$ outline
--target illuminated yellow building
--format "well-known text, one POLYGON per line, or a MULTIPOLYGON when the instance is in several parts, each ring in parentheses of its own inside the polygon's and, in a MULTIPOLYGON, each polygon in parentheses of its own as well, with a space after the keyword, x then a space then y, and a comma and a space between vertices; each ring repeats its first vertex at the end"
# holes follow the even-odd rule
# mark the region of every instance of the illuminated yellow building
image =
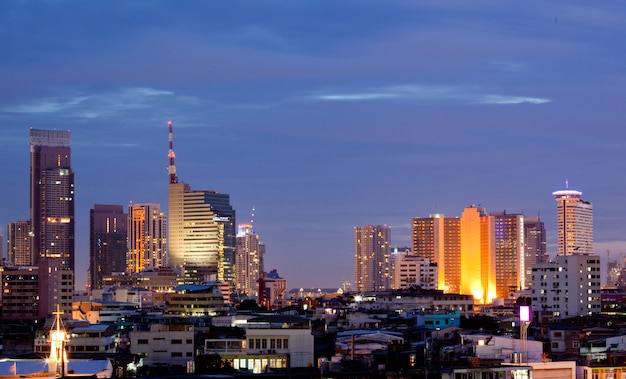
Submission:
POLYGON ((461 247, 461 287, 459 292, 463 294, 471 294, 478 303, 488 304, 496 297, 495 276, 495 238, 493 224, 493 217, 486 215, 484 208, 478 208, 473 206, 465 209, 461 217, 461 247))

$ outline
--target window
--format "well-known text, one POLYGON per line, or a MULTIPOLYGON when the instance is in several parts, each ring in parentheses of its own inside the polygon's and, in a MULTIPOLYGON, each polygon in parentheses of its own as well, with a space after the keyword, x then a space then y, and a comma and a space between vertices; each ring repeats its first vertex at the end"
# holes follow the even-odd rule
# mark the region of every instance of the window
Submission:
POLYGON ((186 339, 186 344, 192 344, 193 343, 192 339, 186 339))
POLYGON ((262 349, 267 349, 267 339, 263 338, 265 339, 262 339, 262 349))
POLYGON ((180 339, 173 339, 171 342, 171 344, 182 344, 182 340, 180 339))
POLYGON ((177 357, 182 357, 182 352, 172 352, 171 355, 172 358, 177 357))
POLYGON ((284 349, 288 349, 289 348, 288 345, 288 339, 286 338, 284 339, 283 340, 283 347, 284 349))
POLYGON ((148 340, 146 339, 138 339, 137 343, 140 344, 148 344, 148 340))

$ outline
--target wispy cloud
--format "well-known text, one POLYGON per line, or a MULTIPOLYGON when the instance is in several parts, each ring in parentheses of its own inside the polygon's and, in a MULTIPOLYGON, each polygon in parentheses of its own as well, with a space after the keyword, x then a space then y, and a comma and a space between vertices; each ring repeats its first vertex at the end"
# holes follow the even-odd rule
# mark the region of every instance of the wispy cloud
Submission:
POLYGON ((399 100, 422 101, 458 101, 466 103, 505 104, 520 104, 524 103, 535 104, 542 104, 551 102, 550 99, 538 97, 508 95, 487 93, 479 87, 465 86, 437 86, 415 85, 403 85, 399 86, 391 86, 352 92, 322 93, 318 93, 308 97, 308 99, 327 101, 369 101, 394 99, 399 100))
POLYGON ((145 87, 132 87, 113 91, 90 94, 81 93, 64 96, 58 96, 38 99, 22 104, 8 105, 0 108, 0 112, 18 114, 61 114, 65 117, 85 118, 90 119, 117 114, 125 111, 144 108, 151 105, 158 99, 164 96, 174 95, 174 92, 145 87))

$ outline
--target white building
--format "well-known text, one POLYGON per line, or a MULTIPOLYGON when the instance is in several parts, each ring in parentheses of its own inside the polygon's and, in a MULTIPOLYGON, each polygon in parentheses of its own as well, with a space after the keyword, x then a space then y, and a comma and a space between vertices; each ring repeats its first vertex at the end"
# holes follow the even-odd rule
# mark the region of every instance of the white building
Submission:
POLYGON ((441 290, 406 290, 404 291, 371 292, 355 296, 355 302, 350 305, 353 309, 366 310, 382 310, 402 312, 422 311, 431 310, 438 311, 442 310, 447 311, 459 311, 461 316, 470 317, 474 316, 474 299, 472 295, 455 294, 445 293, 441 290))
POLYGON ((156 324, 152 324, 149 331, 130 331, 131 353, 143 355, 142 362, 144 366, 166 365, 187 367, 188 363, 194 360, 194 329, 192 325, 156 324))
MULTIPOLYGON (((118 336, 111 325, 98 324, 94 325, 89 324, 83 323, 68 324, 68 334, 69 340, 67 343, 69 353, 116 353, 116 341, 118 336)), ((51 345, 47 335, 40 335, 35 340, 35 353, 49 354, 51 345)))
POLYGON ((593 244, 593 208, 591 203, 581 199, 582 192, 568 189, 552 192, 557 204, 557 225, 558 255, 586 254, 590 254, 594 253, 593 244))
POLYGON ((310 319, 297 316, 272 315, 249 318, 245 324, 246 334, 246 340, 205 340, 205 354, 218 353, 222 359, 227 360, 235 370, 245 370, 255 373, 261 373, 266 371, 285 370, 289 368, 303 368, 314 364, 314 337, 311 333, 310 319))
POLYGON ((556 255, 555 261, 533 265, 532 272, 532 302, 534 311, 551 311, 555 319, 560 319, 578 316, 589 315, 600 312, 600 295, 601 285, 600 256, 593 254, 574 254, 570 255, 556 255))
POLYGON ((409 252, 399 252, 392 255, 394 263, 393 266, 393 289, 409 288, 411 286, 418 286, 424 289, 437 289, 438 283, 438 267, 436 263, 432 263, 428 258, 424 258, 414 255, 409 252))

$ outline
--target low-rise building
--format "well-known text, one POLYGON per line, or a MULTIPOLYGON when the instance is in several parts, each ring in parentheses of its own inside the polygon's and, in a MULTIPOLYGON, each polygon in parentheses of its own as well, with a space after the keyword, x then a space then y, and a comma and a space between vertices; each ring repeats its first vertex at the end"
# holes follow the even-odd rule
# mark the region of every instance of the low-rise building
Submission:
POLYGON ((151 367, 163 365, 187 367, 188 363, 194 360, 194 326, 187 324, 153 324, 148 331, 132 331, 129 333, 130 343, 130 350, 132 354, 137 354, 142 356, 142 365, 151 367))

